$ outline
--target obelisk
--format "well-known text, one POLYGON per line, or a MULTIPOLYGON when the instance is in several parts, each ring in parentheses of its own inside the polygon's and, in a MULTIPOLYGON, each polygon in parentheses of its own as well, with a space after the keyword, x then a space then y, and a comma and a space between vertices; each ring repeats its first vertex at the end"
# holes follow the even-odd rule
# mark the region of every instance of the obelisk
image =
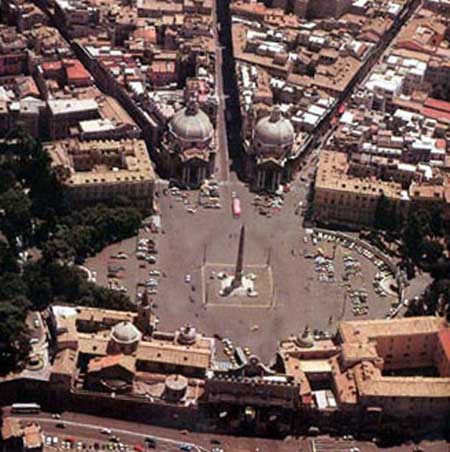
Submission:
POLYGON ((245 233, 245 226, 243 225, 240 232, 239 245, 235 273, 231 286, 231 291, 241 286, 242 282, 243 272, 243 259, 244 255, 245 233))

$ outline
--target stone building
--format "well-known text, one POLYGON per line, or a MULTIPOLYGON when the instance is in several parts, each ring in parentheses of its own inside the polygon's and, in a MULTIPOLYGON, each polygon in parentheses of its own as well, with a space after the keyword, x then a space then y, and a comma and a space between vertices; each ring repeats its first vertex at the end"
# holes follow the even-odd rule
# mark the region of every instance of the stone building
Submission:
POLYGON ((153 200, 153 190, 155 177, 153 167, 144 141, 135 139, 82 141, 75 139, 69 139, 48 144, 47 149, 52 159, 52 163, 62 183, 68 200, 75 205, 107 201, 123 195, 134 204, 144 207, 151 207, 153 200))
POLYGON ((214 172, 216 149, 215 130, 208 116, 198 105, 196 101, 190 100, 187 105, 176 113, 170 121, 159 148, 159 158, 162 170, 168 178, 174 178, 185 187, 198 187, 202 181, 211 176, 214 172))
POLYGON ((259 191, 274 191, 278 189, 279 185, 290 180, 292 176, 295 136, 294 128, 290 120, 283 116, 278 106, 275 106, 270 115, 264 117, 257 122, 254 131, 250 144, 246 151, 246 164, 245 166, 247 178, 251 180, 252 189, 259 191))

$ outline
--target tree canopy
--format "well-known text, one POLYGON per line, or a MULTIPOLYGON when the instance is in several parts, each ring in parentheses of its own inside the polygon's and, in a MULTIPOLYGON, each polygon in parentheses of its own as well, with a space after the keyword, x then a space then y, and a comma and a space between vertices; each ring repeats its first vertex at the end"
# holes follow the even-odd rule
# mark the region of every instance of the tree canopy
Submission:
POLYGON ((45 309, 52 302, 125 310, 135 309, 126 295, 96 285, 87 281, 86 276, 73 263, 96 253, 108 245, 136 234, 142 219, 141 212, 128 204, 124 198, 111 205, 94 205, 72 211, 64 198, 62 186, 51 166, 50 157, 41 144, 19 130, 13 143, 2 143, 0 147, 0 232, 5 240, 0 239, 0 368, 5 371, 19 364, 29 352, 29 334, 26 322, 28 311, 45 309), (40 250, 42 257, 36 261, 24 262, 19 253, 32 246, 40 250))

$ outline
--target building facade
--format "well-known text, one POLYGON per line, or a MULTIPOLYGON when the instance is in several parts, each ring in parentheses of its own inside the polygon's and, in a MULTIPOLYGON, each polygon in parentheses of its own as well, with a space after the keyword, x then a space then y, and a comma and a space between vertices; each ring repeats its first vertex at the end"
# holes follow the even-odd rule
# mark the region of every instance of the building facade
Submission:
POLYGON ((184 187, 199 187, 202 182, 214 173, 216 152, 216 146, 215 131, 212 123, 207 114, 201 109, 196 101, 190 100, 187 105, 176 113, 169 122, 159 147, 158 158, 163 173, 169 178, 175 179, 184 187))
POLYGON ((130 200, 133 204, 143 207, 151 207, 153 202, 153 195, 155 175, 145 142, 137 139, 80 141, 76 139, 54 142, 46 146, 69 201, 75 205, 103 202, 122 196, 130 200))
POLYGON ((281 184, 291 180, 295 162, 294 155, 295 133, 294 128, 289 120, 283 116, 278 106, 275 106, 270 114, 259 120, 256 124, 250 144, 246 151, 246 162, 245 164, 246 176, 251 182, 252 189, 256 191, 267 191, 272 192, 277 190, 281 184))

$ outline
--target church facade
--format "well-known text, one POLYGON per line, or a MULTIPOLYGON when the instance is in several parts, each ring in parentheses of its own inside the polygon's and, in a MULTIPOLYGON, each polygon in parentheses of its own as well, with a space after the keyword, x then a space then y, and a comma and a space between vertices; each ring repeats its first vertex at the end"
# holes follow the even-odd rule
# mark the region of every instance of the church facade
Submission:
POLYGON ((160 143, 160 162, 163 171, 168 178, 176 180, 182 186, 186 188, 198 188, 202 182, 214 173, 216 150, 215 130, 209 117, 199 106, 195 100, 189 100, 186 107, 178 111, 171 119, 160 143))
POLYGON ((256 123, 252 137, 245 150, 245 173, 246 177, 250 182, 252 190, 266 192, 273 192, 277 190, 281 184, 289 182, 292 178, 298 159, 295 153, 295 133, 294 128, 290 120, 284 117, 278 105, 274 107, 269 115, 262 118, 256 123))

